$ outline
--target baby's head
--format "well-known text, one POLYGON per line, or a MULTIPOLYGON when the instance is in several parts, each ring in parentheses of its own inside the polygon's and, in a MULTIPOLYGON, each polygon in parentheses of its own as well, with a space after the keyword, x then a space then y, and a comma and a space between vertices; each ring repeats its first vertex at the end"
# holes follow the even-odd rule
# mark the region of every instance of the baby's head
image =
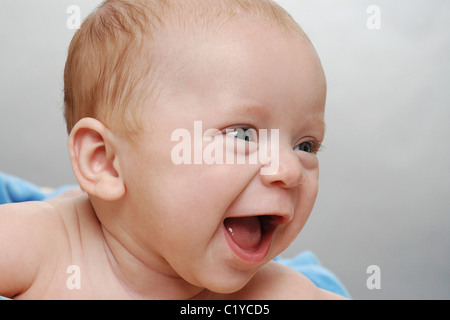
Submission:
POLYGON ((233 292, 243 287, 259 268, 287 248, 303 227, 313 207, 318 189, 318 162, 316 153, 324 137, 325 78, 320 62, 310 41, 293 19, 279 6, 268 0, 108 0, 84 22, 71 44, 65 72, 65 112, 69 136, 69 150, 75 174, 81 186, 89 195, 93 207, 107 233, 148 267, 171 277, 178 277, 195 288, 206 288, 218 292, 233 292), (261 174, 275 159, 278 166, 269 174, 261 174), (262 161, 261 154, 270 155, 269 161, 262 161))

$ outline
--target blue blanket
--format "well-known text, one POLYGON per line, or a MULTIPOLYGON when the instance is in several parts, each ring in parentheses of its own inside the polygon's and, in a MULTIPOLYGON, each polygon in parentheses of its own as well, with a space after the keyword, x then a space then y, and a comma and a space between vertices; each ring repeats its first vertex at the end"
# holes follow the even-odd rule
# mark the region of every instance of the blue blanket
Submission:
MULTIPOLYGON (((322 266, 315 255, 310 251, 305 251, 292 258, 284 258, 278 257, 274 259, 276 261, 302 273, 312 281, 316 285, 320 288, 339 294, 346 297, 350 297, 346 289, 339 280, 333 273, 322 266)), ((40 201, 54 197, 74 187, 69 185, 60 187, 50 192, 47 192, 35 185, 22 179, 0 172, 0 205, 6 203, 32 201, 40 201)))
POLYGON ((310 251, 305 251, 291 258, 286 258, 276 257, 274 260, 301 273, 311 280, 317 287, 336 293, 348 298, 351 298, 345 287, 334 273, 322 266, 314 253, 310 251))
POLYGON ((50 192, 43 189, 29 182, 14 176, 8 175, 4 173, 0 172, 0 205, 2 204, 18 202, 35 201, 40 201, 57 196, 58 195, 75 187, 70 185, 60 187, 50 192))

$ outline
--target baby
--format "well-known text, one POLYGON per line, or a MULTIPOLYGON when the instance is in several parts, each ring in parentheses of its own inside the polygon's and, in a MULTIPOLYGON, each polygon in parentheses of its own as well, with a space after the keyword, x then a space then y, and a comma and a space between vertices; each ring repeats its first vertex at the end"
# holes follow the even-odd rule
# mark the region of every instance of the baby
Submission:
POLYGON ((319 165, 316 154, 324 138, 324 113, 326 82, 319 58, 304 32, 284 10, 269 0, 107 0, 86 19, 71 43, 65 71, 65 115, 69 134, 68 147, 74 173, 83 191, 77 196, 61 197, 45 202, 32 202, 0 206, 0 295, 17 299, 321 299, 341 297, 318 288, 304 276, 271 260, 290 245, 302 229, 312 210, 318 190, 319 165), (193 150, 180 147, 180 130, 192 138, 193 150), (267 158, 253 157, 256 161, 235 161, 249 158, 267 148, 267 158), (179 162, 179 156, 192 162, 179 162))

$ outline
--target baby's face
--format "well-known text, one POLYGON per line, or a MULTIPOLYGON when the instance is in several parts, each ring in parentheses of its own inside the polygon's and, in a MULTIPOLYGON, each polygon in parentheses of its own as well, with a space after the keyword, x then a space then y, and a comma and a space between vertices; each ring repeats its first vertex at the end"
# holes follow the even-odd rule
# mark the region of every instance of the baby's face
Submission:
POLYGON ((192 35, 167 37, 162 47, 168 61, 163 82, 163 88, 156 105, 146 105, 143 118, 144 129, 137 139, 138 147, 129 147, 123 155, 121 170, 126 187, 130 210, 128 232, 140 247, 134 251, 145 263, 167 275, 179 276, 196 286, 219 292, 233 292, 244 286, 260 267, 288 247, 303 227, 313 207, 317 195, 319 168, 315 151, 324 137, 324 109, 326 90, 325 78, 318 58, 312 46, 305 41, 255 23, 243 21, 237 23, 217 36, 203 32, 192 35), (187 149, 180 150, 181 145, 188 146, 186 139, 176 135, 177 131, 187 133, 192 137, 189 160, 179 164, 187 149), (214 142, 217 151, 222 150, 223 161, 208 162, 214 142), (249 161, 250 154, 263 153, 262 148, 271 161, 249 161), (231 158, 239 152, 247 157, 244 165, 231 158), (263 128, 267 130, 267 142, 258 135, 263 128), (276 161, 270 172, 263 173, 261 169, 268 168, 276 161))

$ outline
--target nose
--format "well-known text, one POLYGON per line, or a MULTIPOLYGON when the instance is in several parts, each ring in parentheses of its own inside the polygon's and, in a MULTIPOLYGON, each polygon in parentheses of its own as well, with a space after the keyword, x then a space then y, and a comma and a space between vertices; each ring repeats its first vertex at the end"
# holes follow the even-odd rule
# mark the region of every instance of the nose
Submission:
POLYGON ((298 156, 292 149, 287 149, 289 150, 279 151, 278 159, 274 158, 271 159, 270 163, 266 164, 261 170, 261 176, 264 184, 268 186, 276 184, 284 188, 292 188, 299 185, 303 183, 304 177, 304 169, 300 160, 298 156))

